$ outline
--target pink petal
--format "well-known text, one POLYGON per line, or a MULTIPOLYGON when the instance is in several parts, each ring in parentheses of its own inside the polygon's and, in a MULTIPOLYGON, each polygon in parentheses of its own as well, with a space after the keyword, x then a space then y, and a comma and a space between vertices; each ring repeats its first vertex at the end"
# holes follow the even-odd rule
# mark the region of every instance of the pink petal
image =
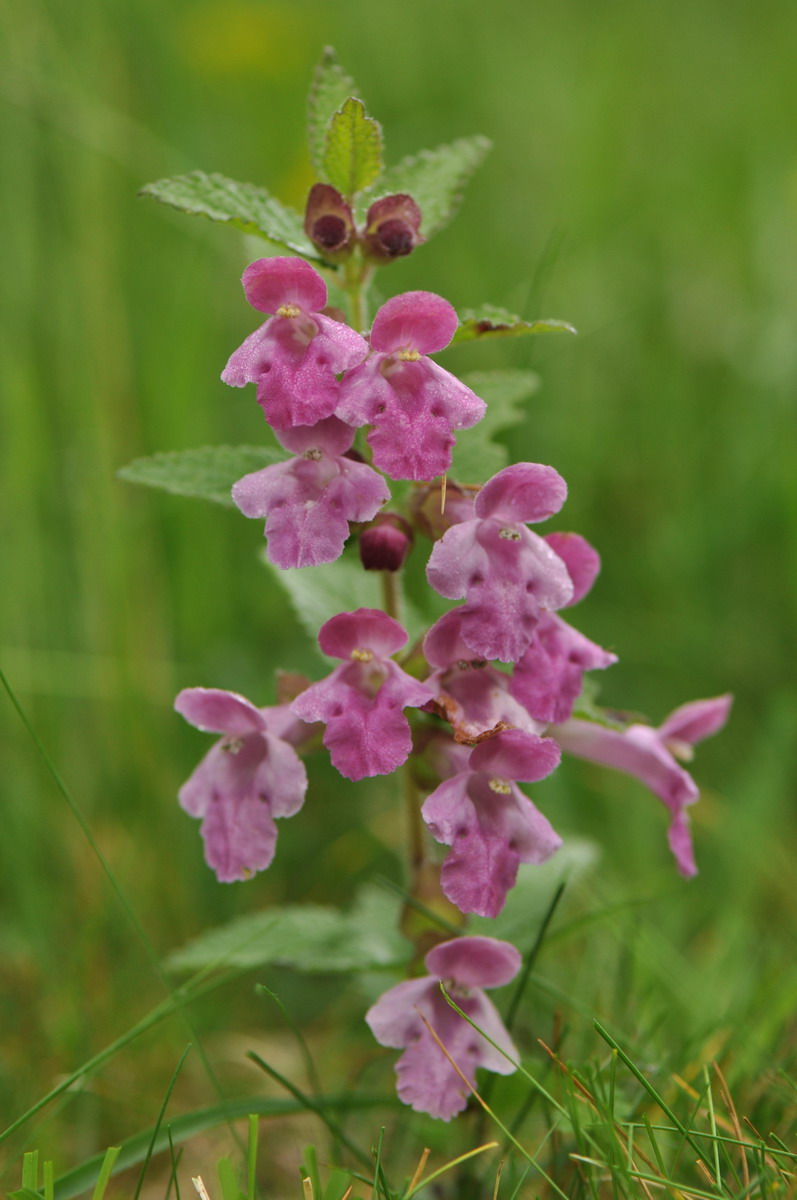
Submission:
POLYGON ((304 260, 296 257, 260 258, 249 265, 243 273, 242 280, 247 299, 254 308, 274 315, 282 305, 294 305, 305 312, 317 312, 327 304, 327 290, 324 281, 315 269, 304 260))
POLYGON ((404 707, 419 707, 432 698, 431 690, 402 671, 391 661, 376 660, 372 663, 345 663, 324 680, 312 685, 293 702, 291 710, 305 721, 326 721, 324 740, 334 766, 344 777, 356 780, 369 776, 391 773, 405 762, 412 747, 410 727, 402 711, 404 707))
POLYGON ((589 640, 553 613, 542 614, 530 646, 515 667, 510 685, 513 696, 524 705, 530 714, 539 721, 561 724, 571 716, 574 703, 581 692, 585 670, 604 669, 617 661, 617 657, 589 640))
POLYGON ((353 444, 355 433, 354 429, 333 415, 312 425, 298 425, 278 431, 277 438, 282 445, 296 455, 303 455, 309 450, 317 450, 328 456, 338 456, 344 454, 353 444))
POLYGON ((450 979, 465 987, 493 988, 503 986, 512 980, 520 969, 522 958, 515 946, 507 942, 485 936, 464 936, 439 944, 428 953, 424 961, 430 974, 442 980, 450 979))
POLYGON ((322 625, 318 639, 321 650, 328 656, 347 660, 355 650, 364 649, 372 651, 375 656, 382 657, 393 655, 407 643, 408 635, 399 623, 381 610, 360 608, 354 611, 337 614, 322 625))
POLYGON ((554 738, 544 738, 522 730, 508 730, 477 745, 471 753, 470 764, 471 771, 481 771, 505 780, 535 782, 549 776, 558 766, 562 755, 554 738))
POLYGON ((270 336, 273 319, 269 319, 249 335, 241 345, 231 355, 221 375, 221 380, 230 386, 241 387, 250 382, 255 382, 270 362, 273 354, 273 348, 270 336))
POLYGON ((520 861, 542 863, 560 847, 561 841, 546 819, 513 784, 508 795, 492 791, 487 775, 469 773, 444 782, 423 804, 422 814, 434 837, 452 848, 442 867, 441 884, 445 895, 464 912, 473 912, 486 917, 494 917, 503 909, 508 891, 514 886, 520 861))
POLYGON ((265 722, 260 711, 245 698, 235 693, 213 688, 209 689, 198 687, 182 690, 175 699, 174 707, 188 722, 203 731, 222 733, 234 739, 265 729, 265 722))
POLYGON ((661 738, 666 741, 671 739, 689 744, 693 744, 717 733, 725 724, 728 718, 733 700, 731 693, 710 699, 694 701, 679 707, 670 714, 659 728, 658 733, 661 738))
POLYGON ((279 737, 266 733, 264 737, 266 748, 266 753, 255 773, 254 788, 260 799, 268 802, 272 817, 291 817, 303 807, 307 787, 307 770, 293 747, 279 737))
POLYGON ((392 401, 392 393, 390 384, 381 371, 384 355, 372 354, 367 360, 346 373, 341 382, 336 414, 344 422, 357 427, 372 423, 377 413, 392 401))
POLYGON ((368 353, 369 347, 364 337, 348 325, 322 313, 318 313, 314 318, 319 331, 317 338, 318 348, 327 357, 329 365, 336 374, 353 369, 364 361, 368 353))
POLYGON ((424 1028, 423 1023, 418 1014, 417 1008, 427 1004, 438 989, 437 981, 424 977, 405 981, 393 987, 383 994, 365 1014, 365 1019, 375 1038, 381 1045, 393 1048, 403 1048, 422 1035, 424 1028))
POLYGON ((268 806, 255 796, 235 796, 223 793, 216 796, 209 806, 200 830, 205 844, 205 860, 216 873, 218 880, 223 883, 247 879, 255 872, 266 869, 273 861, 277 834, 268 806))
POLYGON ((371 333, 371 345, 376 351, 391 353, 401 350, 414 350, 424 355, 441 350, 448 345, 458 325, 457 314, 451 305, 439 295, 422 291, 403 293, 387 301, 376 314, 371 333))
POLYGON ((472 653, 461 638, 461 609, 455 608, 447 612, 432 625, 424 638, 423 649, 426 658, 430 665, 444 669, 458 662, 468 662, 472 660, 472 653))
POLYGON ((545 536, 545 541, 564 562, 574 586, 573 597, 569 604, 574 604, 581 600, 591 589, 600 569, 600 558, 596 550, 580 535, 573 533, 553 533, 545 536))
POLYGON ((477 516, 481 518, 491 517, 510 524, 543 521, 560 510, 567 496, 567 486, 564 480, 554 468, 538 464, 522 462, 503 469, 490 479, 477 495, 475 506, 477 516))

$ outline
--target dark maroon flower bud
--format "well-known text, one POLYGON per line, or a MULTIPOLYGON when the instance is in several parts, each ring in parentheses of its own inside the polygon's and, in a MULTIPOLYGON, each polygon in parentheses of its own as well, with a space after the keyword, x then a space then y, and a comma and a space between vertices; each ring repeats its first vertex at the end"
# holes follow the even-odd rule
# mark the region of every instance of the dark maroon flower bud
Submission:
POLYGON ((400 515, 392 513, 379 514, 375 521, 361 532, 359 540, 360 557, 363 567, 367 570, 384 570, 394 572, 399 570, 405 561, 412 544, 412 534, 410 526, 400 515))
POLYGON ((308 236, 327 259, 334 260, 348 255, 352 249, 355 230, 353 216, 349 206, 339 192, 329 184, 317 183, 312 188, 309 194, 306 209, 304 227, 308 236))
POLYGON ((425 240, 420 233, 421 211, 412 197, 406 194, 395 194, 376 201, 368 210, 363 238, 366 257, 383 263, 408 254, 419 244, 425 240))

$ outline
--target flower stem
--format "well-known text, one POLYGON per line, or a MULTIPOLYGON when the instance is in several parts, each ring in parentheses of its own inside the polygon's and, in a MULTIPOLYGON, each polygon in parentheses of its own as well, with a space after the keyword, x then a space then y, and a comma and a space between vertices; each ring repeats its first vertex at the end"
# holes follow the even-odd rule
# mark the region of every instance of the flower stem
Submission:
POLYGON ((395 620, 399 620, 400 605, 397 581, 397 572, 386 570, 381 571, 382 603, 384 611, 395 620))

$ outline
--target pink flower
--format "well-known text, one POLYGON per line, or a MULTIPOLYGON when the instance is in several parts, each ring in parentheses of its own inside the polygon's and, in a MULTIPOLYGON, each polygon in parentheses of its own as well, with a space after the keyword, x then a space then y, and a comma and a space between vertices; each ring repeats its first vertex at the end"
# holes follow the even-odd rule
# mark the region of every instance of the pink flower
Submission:
POLYGON ((242 512, 248 517, 266 517, 267 554, 270 561, 284 569, 332 562, 340 556, 349 533, 349 521, 370 521, 391 495, 383 478, 370 467, 344 456, 353 443, 354 430, 334 417, 329 417, 313 426, 299 426, 277 433, 281 444, 298 456, 252 473, 239 480, 232 488, 233 500, 242 512))
POLYGON ((450 722, 456 740, 473 742, 488 731, 515 726, 532 733, 541 733, 543 727, 534 720, 523 704, 510 694, 510 676, 476 657, 460 636, 463 608, 455 608, 442 616, 429 630, 424 640, 424 654, 428 662, 437 669, 425 681, 435 692, 434 708, 450 722))
POLYGON ((521 730, 508 730, 479 743, 470 754, 467 770, 448 778, 426 799, 421 812, 435 839, 453 848, 441 868, 441 890, 462 911, 494 918, 503 908, 508 890, 515 884, 519 862, 542 863, 558 849, 562 841, 545 818, 519 789, 515 781, 538 781, 554 771, 561 757, 555 741, 521 730))
POLYGON ((242 880, 268 867, 273 859, 277 835, 274 818, 292 816, 303 806, 307 783, 306 771, 293 746, 268 728, 273 713, 274 728, 287 729, 283 711, 257 708, 240 695, 218 689, 190 688, 179 692, 174 707, 190 723, 200 729, 225 735, 214 745, 179 792, 179 804, 192 816, 201 818, 206 860, 221 883, 242 880))
POLYGON ((367 439, 373 451, 373 464, 394 479, 429 480, 449 470, 455 430, 472 426, 484 415, 486 405, 472 391, 426 356, 447 346, 458 324, 456 312, 442 297, 424 291, 404 293, 388 301, 377 313, 371 333, 372 356, 344 376, 336 414, 352 426, 374 425, 367 439))
POLYGON ((326 679, 310 686, 292 702, 291 711, 307 722, 322 721, 327 725, 323 740, 333 763, 342 775, 352 780, 393 772, 408 758, 412 745, 410 726, 402 710, 406 707, 419 707, 432 699, 432 689, 405 673, 390 657, 407 643, 407 634, 399 623, 380 610, 362 608, 334 616, 323 625, 319 633, 319 644, 324 654, 345 660, 326 679))
POLYGON ((437 945, 426 955, 425 964, 430 975, 402 982, 383 994, 366 1014, 366 1020, 377 1041, 384 1046, 405 1049, 396 1065, 398 1097, 415 1110, 448 1121, 467 1105, 469 1090, 424 1023, 424 1017, 466 1079, 474 1086, 477 1066, 505 1075, 513 1073, 517 1052, 497 1010, 482 989, 503 986, 512 980, 520 969, 521 956, 512 944, 488 937, 465 936, 437 945), (454 1001, 486 1037, 466 1021, 447 1002, 439 987, 441 980, 454 1001))
POLYGON ((475 501, 476 518, 453 525, 434 546, 427 566, 427 578, 432 587, 448 599, 467 598, 461 617, 460 636, 473 653, 481 658, 517 662, 528 649, 539 621, 541 609, 559 609, 571 601, 575 590, 565 563, 545 540, 528 529, 525 523, 543 521, 561 509, 567 494, 565 481, 552 467, 520 462, 497 473, 479 492, 475 501))
MULTIPOLYGON (((543 612, 528 648, 514 669, 510 686, 512 694, 538 721, 562 723, 571 716, 574 703, 581 692, 584 672, 588 670, 603 669, 618 661, 616 655, 601 648, 553 613, 543 612)), ((600 557, 587 541, 575 533, 558 533, 549 535, 544 539, 565 564, 574 586, 574 593, 570 605, 575 604, 589 591, 600 568, 600 557)))
POLYGON ((350 327, 320 313, 327 301, 326 285, 320 275, 304 260, 291 257, 260 258, 245 269, 242 281, 249 303, 257 309, 274 315, 248 337, 230 358, 222 375, 223 381, 235 387, 256 381, 258 403, 262 406, 268 423, 275 429, 285 429, 295 425, 313 425, 332 414, 338 401, 339 385, 335 374, 351 369, 365 358, 368 348, 364 339, 350 327))
POLYGON ((681 875, 690 876, 697 874, 686 809, 698 800, 699 792, 692 778, 676 761, 676 756, 689 761, 693 754, 691 745, 718 732, 727 721, 732 700, 730 695, 688 703, 675 710, 658 729, 642 724, 633 724, 620 731, 580 719, 572 719, 550 730, 563 750, 578 757, 613 767, 640 780, 664 803, 671 813, 668 841, 681 875))

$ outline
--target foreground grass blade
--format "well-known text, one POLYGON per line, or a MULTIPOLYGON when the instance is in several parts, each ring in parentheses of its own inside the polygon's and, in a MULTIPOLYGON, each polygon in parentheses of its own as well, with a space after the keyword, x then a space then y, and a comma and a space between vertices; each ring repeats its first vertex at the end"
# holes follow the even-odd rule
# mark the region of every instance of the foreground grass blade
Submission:
MULTIPOLYGON (((223 1124, 228 1120, 237 1120, 254 1114, 264 1117, 278 1117, 295 1115, 306 1110, 306 1104, 293 1099, 282 1099, 250 1097, 193 1111, 175 1118, 158 1132, 152 1150, 153 1155, 184 1142, 197 1135, 223 1124)), ((55 1185, 58 1200, 72 1200, 88 1190, 96 1181, 105 1156, 101 1154, 93 1157, 57 1179, 55 1185)), ((384 1105, 393 1105, 393 1098, 384 1096, 337 1094, 314 1098, 315 1111, 324 1118, 327 1111, 368 1109, 384 1105)), ((152 1140, 152 1129, 147 1129, 122 1143, 114 1168, 114 1174, 142 1163, 152 1140)))
POLYGON ((191 1049, 190 1043, 183 1052, 168 1086, 152 1132, 152 1135, 142 1167, 134 1194, 133 1200, 138 1200, 140 1194, 164 1115, 178 1077, 184 1063, 191 1049))

